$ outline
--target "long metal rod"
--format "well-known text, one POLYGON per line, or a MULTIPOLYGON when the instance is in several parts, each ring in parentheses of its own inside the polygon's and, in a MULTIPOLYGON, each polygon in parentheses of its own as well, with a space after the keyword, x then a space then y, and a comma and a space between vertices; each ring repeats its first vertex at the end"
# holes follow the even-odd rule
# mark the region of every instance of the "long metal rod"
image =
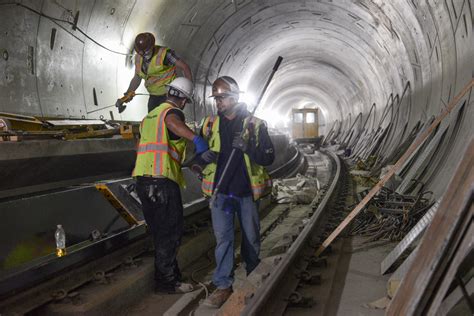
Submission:
MULTIPOLYGON (((104 110, 109 108, 114 107, 117 105, 113 104, 111 105, 110 105, 97 109, 90 111, 87 112, 87 114, 93 113, 99 111, 104 110)), ((150 94, 146 93, 135 93, 134 96, 140 95, 143 96, 150 96, 150 94)))
MULTIPOLYGON (((210 201, 210 206, 214 205, 215 200, 222 184, 223 180, 226 175, 237 149, 233 148, 221 175, 214 190, 213 194, 210 201)), ((256 105, 251 113, 250 117, 254 116, 255 112, 259 105, 261 100, 267 89, 274 75, 278 69, 284 57, 279 56, 267 81, 264 87, 261 92, 256 104, 256 105)), ((246 127, 244 125, 241 132, 241 138, 245 131, 246 127)))
POLYGON ((385 184, 393 175, 394 173, 398 171, 408 158, 410 158, 413 152, 421 145, 440 123, 454 108, 465 94, 471 90, 474 84, 474 80, 471 80, 451 102, 449 105, 422 134, 419 135, 403 155, 378 183, 376 184, 364 198, 329 236, 323 243, 316 252, 316 256, 319 256, 351 222, 366 206, 372 198, 385 184))
POLYGON ((277 267, 256 292, 245 308, 240 314, 243 315, 260 315, 264 304, 269 300, 271 295, 294 261, 301 250, 304 246, 307 239, 310 235, 323 212, 324 211, 329 200, 335 191, 335 189, 340 179, 341 171, 341 164, 339 159, 333 152, 326 152, 334 159, 336 166, 336 172, 329 188, 310 221, 299 235, 277 267))

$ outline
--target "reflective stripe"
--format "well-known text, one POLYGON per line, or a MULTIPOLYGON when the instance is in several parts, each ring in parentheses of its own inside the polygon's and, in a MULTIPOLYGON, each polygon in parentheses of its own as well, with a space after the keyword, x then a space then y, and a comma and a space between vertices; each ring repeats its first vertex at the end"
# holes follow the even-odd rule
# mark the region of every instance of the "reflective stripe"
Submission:
MULTIPOLYGON (((170 108, 167 109, 161 112, 159 117, 158 118, 158 123, 157 136, 156 138, 158 143, 166 143, 165 140, 165 136, 166 129, 164 120, 169 110, 177 110, 181 111, 178 107, 174 107, 170 104, 166 102, 165 103, 170 105, 170 108)), ((184 117, 184 112, 183 115, 184 117)))
POLYGON ((209 117, 205 119, 203 126, 203 134, 208 140, 210 137, 210 131, 211 131, 209 127, 210 117, 209 117))
MULTIPOLYGON (((154 169, 154 174, 157 175, 162 175, 163 173, 163 165, 164 157, 162 157, 162 155, 157 152, 155 152, 154 155, 154 165, 153 163, 154 169), (158 158, 159 160, 157 164, 157 162, 158 158)), ((138 155, 137 156, 138 158, 138 155)))
POLYGON ((252 185, 252 191, 255 197, 259 197, 271 189, 272 185, 272 183, 271 179, 267 179, 265 182, 259 185, 252 185))
POLYGON ((180 162, 180 158, 179 153, 175 151, 172 147, 165 143, 148 143, 146 144, 140 144, 138 150, 137 149, 137 154, 142 154, 151 152, 162 153, 166 153, 170 154, 171 158, 172 158, 178 162, 180 162))
POLYGON ((170 108, 161 112, 158 118, 158 124, 157 133, 156 137, 157 143, 164 143, 165 133, 166 129, 164 120, 166 116, 167 112, 172 108, 170 108))
POLYGON ((166 48, 161 46, 157 53, 157 57, 156 60, 155 65, 160 66, 164 64, 164 59, 166 56, 166 48), (159 55, 159 59, 158 57, 159 55))
POLYGON ((214 185, 214 182, 208 181, 203 179, 202 184, 202 190, 206 193, 212 194, 213 189, 214 185))
POLYGON ((252 185, 252 188, 257 188, 266 187, 270 185, 272 185, 272 183, 271 179, 266 180, 264 183, 257 185, 252 185))
POLYGON ((177 67, 173 66, 168 71, 161 74, 150 77, 147 79, 147 83, 148 85, 157 83, 158 82, 167 80, 173 77, 175 73, 176 68, 177 67))

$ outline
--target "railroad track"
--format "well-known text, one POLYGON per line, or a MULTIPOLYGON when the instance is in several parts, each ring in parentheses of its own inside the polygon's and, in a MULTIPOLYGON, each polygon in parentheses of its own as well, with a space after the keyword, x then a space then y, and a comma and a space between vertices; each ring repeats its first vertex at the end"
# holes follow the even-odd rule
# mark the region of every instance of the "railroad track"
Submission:
MULTIPOLYGON (((312 255, 322 241, 346 214, 345 200, 339 200, 348 194, 348 188, 345 169, 338 157, 331 153, 319 154, 305 156, 308 163, 306 175, 315 177, 318 172, 323 184, 321 189, 310 205, 282 205, 274 206, 269 214, 262 219, 262 240, 261 253, 262 263, 247 277, 243 268, 239 266, 235 272, 234 293, 220 310, 211 309, 199 304, 208 290, 203 288, 197 291, 184 295, 162 314, 168 315, 267 315, 283 315, 288 307, 310 307, 316 299, 320 305, 319 297, 315 298, 304 297, 297 289, 301 284, 315 285, 321 283, 321 276, 312 272, 313 267, 327 266, 327 258, 317 258, 312 255)), ((210 274, 200 280, 204 282, 209 280, 210 274)), ((143 310, 138 309, 133 315, 139 315, 143 310)), ((213 265, 207 272, 212 272, 213 265)))
MULTIPOLYGON (((130 314, 134 314, 132 306, 144 305, 133 295, 127 295, 131 288, 138 293, 148 293, 144 301, 148 300, 154 313, 181 314, 175 310, 193 312, 199 316, 199 301, 210 290, 202 288, 198 291, 179 297, 174 296, 170 298, 151 296, 152 288, 153 258, 150 254, 150 242, 144 238, 125 248, 82 266, 51 281, 17 297, 12 303, 27 302, 11 310, 17 313, 27 313, 32 311, 36 314, 68 314, 83 313, 100 314, 105 311, 130 314), (29 296, 34 298, 25 301, 29 296)), ((323 215, 327 205, 334 199, 334 195, 338 188, 338 181, 341 177, 341 165, 338 158, 330 152, 317 156, 296 154, 287 164, 287 173, 292 175, 305 169, 308 176, 315 176, 317 172, 323 183, 323 188, 310 206, 293 208, 288 205, 273 205, 262 212, 262 262, 275 261, 270 278, 256 274, 250 277, 270 280, 256 290, 246 305, 240 307, 252 313, 256 313, 267 305, 273 306, 275 302, 269 302, 267 297, 272 296, 279 283, 287 281, 282 277, 288 271, 308 245, 315 247, 318 239, 314 236, 316 227, 324 221, 323 215), (282 227, 294 225, 293 231, 281 232, 282 227)), ((209 229, 209 219, 201 212, 194 212, 192 220, 188 218, 187 232, 178 259, 185 274, 191 275, 197 268, 201 270, 199 282, 206 283, 215 264, 208 261, 203 270, 202 267, 210 255, 214 246, 214 238, 209 229)), ((284 297, 282 306, 299 299, 294 289, 288 294, 282 293, 277 295, 284 297)), ((309 264, 314 264, 317 259, 305 256, 309 264)), ((238 280, 243 287, 246 281, 244 276, 238 280)), ((299 273, 299 276, 307 277, 306 273, 299 273)))
MULTIPOLYGON (((312 306, 314 298, 305 298, 296 290, 300 283, 317 283, 321 281, 318 275, 314 275, 308 270, 308 266, 323 264, 324 260, 313 256, 315 250, 340 218, 344 217, 344 204, 338 201, 347 194, 347 188, 345 180, 346 175, 342 164, 337 156, 332 153, 328 152, 326 154, 332 162, 327 183, 315 198, 309 207, 296 208, 295 211, 301 212, 301 224, 291 234, 295 239, 284 252, 269 257, 264 259, 265 265, 250 275, 249 280, 241 289, 237 289, 218 314, 233 314, 237 311, 245 315, 282 315, 288 306, 312 306), (329 209, 332 213, 328 213, 329 209)), ((308 156, 308 169, 309 175, 315 172, 317 163, 315 156, 308 156)))

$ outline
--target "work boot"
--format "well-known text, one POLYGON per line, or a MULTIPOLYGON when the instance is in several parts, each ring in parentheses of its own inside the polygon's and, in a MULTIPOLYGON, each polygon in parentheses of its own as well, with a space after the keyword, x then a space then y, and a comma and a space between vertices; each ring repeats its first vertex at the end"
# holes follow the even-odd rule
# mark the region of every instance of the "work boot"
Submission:
POLYGON ((223 305, 233 292, 232 287, 228 287, 230 288, 222 289, 216 289, 208 298, 203 301, 203 305, 206 306, 214 308, 219 308, 223 305))
POLYGON ((166 288, 168 289, 157 287, 155 289, 155 293, 158 294, 182 294, 194 291, 195 290, 193 285, 189 283, 177 282, 174 288, 166 288))

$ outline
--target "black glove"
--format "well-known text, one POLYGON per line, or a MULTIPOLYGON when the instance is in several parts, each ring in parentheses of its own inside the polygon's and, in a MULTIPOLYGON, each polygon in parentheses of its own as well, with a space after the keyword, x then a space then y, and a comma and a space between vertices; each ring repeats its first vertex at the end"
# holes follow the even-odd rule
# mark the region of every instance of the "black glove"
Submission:
POLYGON ((212 163, 217 161, 218 153, 210 150, 208 150, 204 152, 200 155, 201 160, 207 164, 212 163))
POLYGON ((118 99, 115 105, 118 109, 118 112, 121 113, 126 109, 126 105, 123 105, 124 102, 120 99, 118 99))
POLYGON ((248 147, 248 141, 244 140, 240 135, 236 136, 235 136, 232 143, 232 147, 238 149, 239 149, 243 152, 247 152, 246 151, 248 147))

